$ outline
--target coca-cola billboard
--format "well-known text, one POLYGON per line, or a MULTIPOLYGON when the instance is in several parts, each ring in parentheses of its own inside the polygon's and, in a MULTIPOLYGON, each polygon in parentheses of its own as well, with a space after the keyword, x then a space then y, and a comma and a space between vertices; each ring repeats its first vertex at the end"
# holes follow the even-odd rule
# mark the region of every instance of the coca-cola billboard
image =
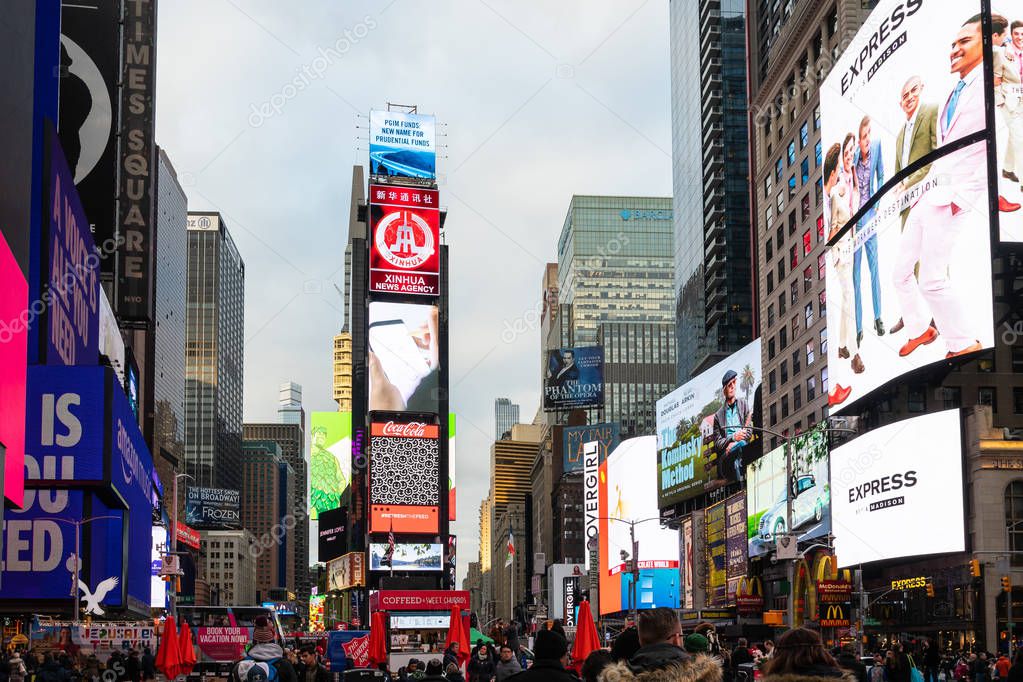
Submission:
POLYGON ((439 426, 418 421, 400 422, 391 420, 371 423, 370 471, 370 532, 421 533, 439 533, 439 516, 441 496, 440 473, 439 426))

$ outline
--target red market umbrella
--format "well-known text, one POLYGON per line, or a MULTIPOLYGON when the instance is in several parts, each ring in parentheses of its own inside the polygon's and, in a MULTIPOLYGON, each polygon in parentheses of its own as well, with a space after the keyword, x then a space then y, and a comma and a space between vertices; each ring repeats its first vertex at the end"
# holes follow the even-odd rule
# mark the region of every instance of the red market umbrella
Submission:
POLYGON ((156 668, 172 679, 177 676, 180 664, 180 657, 177 639, 177 627, 173 616, 168 616, 165 621, 163 634, 160 638, 159 645, 155 660, 156 668))
POLYGON ((449 625, 445 646, 445 651, 456 641, 459 645, 458 662, 461 667, 470 656, 470 649, 469 638, 460 610, 457 606, 453 606, 451 610, 449 625))
POLYGON ((372 614, 371 621, 369 648, 368 656, 372 666, 376 668, 379 664, 388 662, 387 639, 387 631, 384 613, 379 611, 372 614))
POLYGON ((179 634, 179 659, 178 674, 186 675, 190 674, 197 661, 194 648, 191 630, 187 621, 181 623, 181 630, 179 634))
POLYGON ((573 668, 577 670, 581 668, 582 664, 591 652, 602 647, 592 616, 589 602, 584 600, 579 605, 579 611, 576 620, 577 629, 572 651, 573 668))

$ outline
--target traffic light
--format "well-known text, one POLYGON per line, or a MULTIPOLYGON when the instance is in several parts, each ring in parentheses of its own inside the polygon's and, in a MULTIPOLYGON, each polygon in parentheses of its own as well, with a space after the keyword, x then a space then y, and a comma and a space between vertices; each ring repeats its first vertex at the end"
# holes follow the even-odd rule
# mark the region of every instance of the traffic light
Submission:
POLYGON ((981 577, 981 565, 979 560, 975 559, 970 561, 970 573, 972 577, 981 577))
POLYGON ((1003 575, 1000 579, 1002 588, 1003 591, 1007 592, 1011 592, 1012 588, 1011 577, 1007 575, 1003 575))
POLYGON ((935 591, 933 582, 927 582, 926 587, 926 591, 927 597, 932 598, 935 596, 935 591))

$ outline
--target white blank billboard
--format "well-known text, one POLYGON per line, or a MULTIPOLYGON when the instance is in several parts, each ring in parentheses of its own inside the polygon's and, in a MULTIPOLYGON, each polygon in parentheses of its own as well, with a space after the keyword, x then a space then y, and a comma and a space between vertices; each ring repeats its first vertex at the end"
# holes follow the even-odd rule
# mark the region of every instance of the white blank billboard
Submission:
POLYGON ((832 522, 836 556, 841 567, 895 558, 964 551, 965 545, 962 446, 959 409, 954 409, 911 418, 877 429, 833 450, 831 454, 832 522))

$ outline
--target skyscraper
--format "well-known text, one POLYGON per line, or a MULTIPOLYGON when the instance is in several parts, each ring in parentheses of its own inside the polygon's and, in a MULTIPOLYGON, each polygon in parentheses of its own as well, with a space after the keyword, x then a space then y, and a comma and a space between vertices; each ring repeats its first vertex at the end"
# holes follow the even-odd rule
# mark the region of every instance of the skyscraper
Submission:
POLYGON ((193 477, 192 485, 240 490, 244 359, 244 299, 245 265, 220 214, 213 212, 188 212, 188 243, 187 292, 186 298, 185 471, 193 477))
POLYGON ((520 406, 511 402, 509 398, 497 398, 495 401, 495 440, 501 440, 510 431, 513 424, 518 423, 520 412, 520 406))
POLYGON ((333 337, 333 384, 332 388, 333 398, 338 404, 339 412, 352 412, 352 379, 353 375, 352 356, 352 334, 347 331, 342 331, 333 337))
POLYGON ((294 561, 295 591, 301 600, 309 596, 311 585, 309 578, 309 546, 308 495, 307 491, 308 479, 307 463, 304 454, 304 427, 299 424, 271 423, 245 423, 243 430, 243 436, 246 441, 271 441, 279 447, 282 459, 291 467, 294 479, 293 494, 289 513, 295 518, 293 533, 295 550, 294 561))
POLYGON ((271 590, 293 591, 295 587, 294 558, 295 546, 292 521, 287 518, 290 512, 289 501, 294 499, 294 473, 282 456, 280 448, 274 441, 245 439, 242 443, 242 473, 241 518, 243 527, 251 532, 257 539, 256 548, 250 553, 254 561, 256 577, 257 602, 270 599, 271 590))
POLYGON ((590 421, 619 422, 623 437, 654 433, 654 403, 673 388, 676 378, 672 243, 673 238, 671 197, 622 197, 573 195, 558 243, 558 291, 563 345, 578 346, 605 345, 605 407, 591 415, 590 421))
POLYGON ((753 337, 753 303, 748 196, 748 140, 745 51, 745 0, 669 0, 670 30, 675 245, 674 249, 677 352, 677 380, 679 384, 750 342, 753 337))
POLYGON ((170 481, 176 467, 182 466, 184 455, 186 307, 185 299, 188 253, 187 200, 170 159, 161 147, 158 151, 156 222, 159 245, 156 254, 156 270, 154 340, 154 371, 153 460, 162 481, 170 481))
POLYGON ((304 430, 305 425, 304 412, 302 405, 302 386, 293 382, 287 382, 280 385, 279 390, 278 421, 283 424, 292 424, 299 425, 304 430))

